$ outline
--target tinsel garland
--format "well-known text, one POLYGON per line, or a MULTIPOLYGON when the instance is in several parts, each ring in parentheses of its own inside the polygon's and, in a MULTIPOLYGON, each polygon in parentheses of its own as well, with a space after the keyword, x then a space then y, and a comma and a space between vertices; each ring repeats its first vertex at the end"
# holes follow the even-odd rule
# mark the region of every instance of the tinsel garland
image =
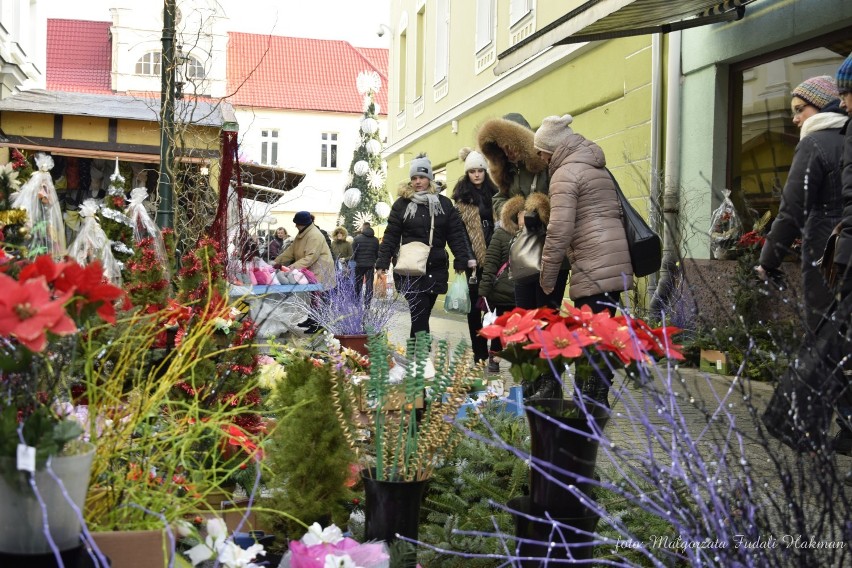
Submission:
POLYGON ((102 207, 100 211, 101 215, 106 218, 119 223, 132 227, 132 224, 130 219, 120 211, 112 209, 106 207, 102 207))

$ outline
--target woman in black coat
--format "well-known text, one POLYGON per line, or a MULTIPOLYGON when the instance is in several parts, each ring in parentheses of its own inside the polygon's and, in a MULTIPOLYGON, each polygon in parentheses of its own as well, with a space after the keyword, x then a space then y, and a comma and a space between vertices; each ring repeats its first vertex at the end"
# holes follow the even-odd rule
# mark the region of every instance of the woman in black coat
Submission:
POLYGON ((429 159, 423 155, 412 160, 409 182, 400 188, 399 197, 392 206, 375 266, 378 271, 386 272, 401 246, 414 241, 430 244, 430 216, 434 218, 434 228, 425 276, 405 276, 397 274, 394 278, 396 288, 406 297, 411 315, 410 337, 421 331, 429 332, 429 317, 438 295, 448 292, 449 257, 445 248, 448 243, 454 255, 454 270, 462 273, 467 267, 476 268, 476 263, 468 245, 463 224, 451 201, 438 193, 429 159))
POLYGON ((365 305, 369 306, 373 295, 373 288, 374 268, 378 255, 380 243, 369 224, 365 223, 358 234, 354 238, 352 243, 354 268, 355 286, 356 293, 360 298, 362 290, 362 286, 366 287, 365 296, 365 305))
POLYGON ((805 319, 809 332, 814 332, 833 298, 828 285, 815 262, 822 256, 828 237, 842 217, 841 187, 842 137, 839 133, 847 118, 839 106, 838 92, 833 77, 823 76, 808 79, 793 90, 791 103, 794 124, 800 128, 801 139, 797 146, 783 192, 778 215, 773 223, 761 253, 757 272, 762 277, 777 273, 794 240, 801 236, 802 240, 801 266, 803 283, 805 319))

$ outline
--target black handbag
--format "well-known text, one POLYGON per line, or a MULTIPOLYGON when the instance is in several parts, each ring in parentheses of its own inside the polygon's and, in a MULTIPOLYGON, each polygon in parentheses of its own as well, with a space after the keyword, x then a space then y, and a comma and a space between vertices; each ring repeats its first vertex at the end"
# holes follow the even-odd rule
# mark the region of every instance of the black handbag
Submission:
POLYGON ((623 193, 611 172, 606 169, 612 180, 618 197, 634 275, 638 277, 646 276, 660 270, 662 263, 662 243, 658 234, 652 230, 645 220, 633 207, 623 193))

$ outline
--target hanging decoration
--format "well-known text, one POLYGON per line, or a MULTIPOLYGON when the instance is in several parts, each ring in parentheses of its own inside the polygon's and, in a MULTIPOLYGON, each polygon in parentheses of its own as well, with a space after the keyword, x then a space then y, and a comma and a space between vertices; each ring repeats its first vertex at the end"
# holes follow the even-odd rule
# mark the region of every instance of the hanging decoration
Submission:
POLYGON ((379 127, 378 121, 371 117, 366 117, 361 122, 361 130, 364 134, 371 135, 378 131, 379 127))
POLYGON ((381 87, 381 79, 378 73, 374 71, 363 71, 358 74, 356 81, 356 86, 360 95, 366 95, 369 93, 377 93, 381 87))
POLYGON ((377 139, 372 139, 366 142, 366 148, 369 154, 374 155, 378 155, 381 151, 381 144, 377 139))
POLYGON ((370 168, 368 162, 364 160, 359 160, 353 165, 353 170, 356 175, 363 176, 367 174, 370 168))
POLYGON ((364 223, 368 223, 374 225, 372 213, 360 211, 355 214, 354 220, 357 227, 361 227, 364 223))
POLYGON ((344 192, 343 201, 346 206, 350 208, 353 208, 357 206, 361 199, 361 191, 355 187, 351 187, 344 192))
POLYGON ((385 219, 389 216, 391 210, 391 206, 384 202, 378 202, 375 207, 375 212, 378 217, 385 219))
POLYGON ((385 174, 380 170, 374 170, 367 173, 368 184, 371 189, 379 189, 384 186, 385 182, 385 174))
POLYGON ((35 158, 36 170, 16 194, 11 195, 11 208, 25 210, 29 219, 27 227, 31 236, 30 252, 36 254, 49 254, 57 261, 61 260, 66 251, 65 226, 57 195, 50 172, 54 165, 53 157, 44 153, 38 153, 35 158))

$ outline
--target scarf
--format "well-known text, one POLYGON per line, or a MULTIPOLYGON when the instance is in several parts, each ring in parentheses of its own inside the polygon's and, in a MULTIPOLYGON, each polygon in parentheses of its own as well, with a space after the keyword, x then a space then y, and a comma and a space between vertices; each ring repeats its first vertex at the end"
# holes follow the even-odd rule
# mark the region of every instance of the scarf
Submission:
POLYGON ((421 192, 415 192, 406 208, 403 218, 403 220, 415 217, 418 205, 427 205, 431 217, 444 214, 438 195, 423 191, 421 192))

